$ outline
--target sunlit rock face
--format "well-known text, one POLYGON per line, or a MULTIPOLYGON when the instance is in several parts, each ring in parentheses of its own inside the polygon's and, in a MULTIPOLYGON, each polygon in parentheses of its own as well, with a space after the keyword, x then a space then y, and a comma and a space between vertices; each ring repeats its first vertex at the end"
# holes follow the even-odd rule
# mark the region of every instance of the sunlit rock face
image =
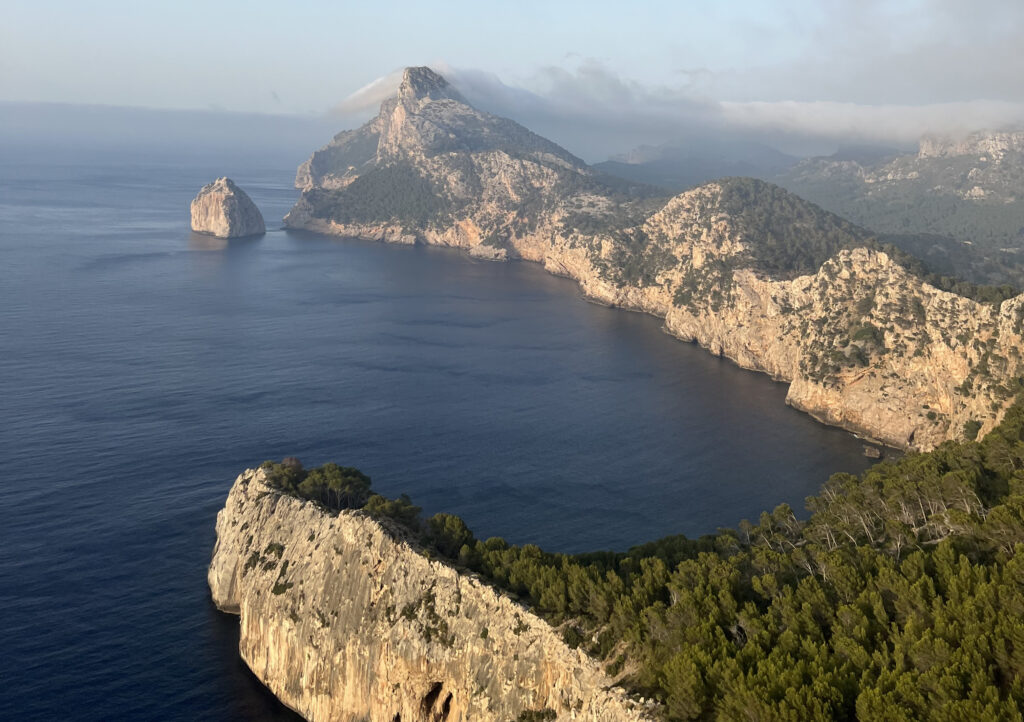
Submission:
MULTIPOLYGON (((926 450, 979 426, 983 435, 996 424, 1012 400, 1022 368, 1024 301, 1020 296, 995 307, 936 289, 870 243, 869 233, 773 185, 747 179, 722 179, 666 199, 646 188, 603 175, 554 144, 511 121, 471 108, 443 78, 427 68, 408 68, 396 96, 383 102, 379 115, 359 129, 340 133, 299 168, 295 184, 304 192, 284 221, 290 227, 397 243, 422 243, 461 247, 477 258, 534 260, 553 273, 573 278, 590 299, 663 317, 667 332, 791 384, 787 402, 821 419, 898 447, 926 450), (768 245, 774 254, 807 239, 812 230, 813 259, 783 270, 764 261, 768 245)), ((990 152, 1015 145, 1015 138, 977 140, 990 152)))
POLYGON ((208 576, 213 601, 221 610, 241 615, 240 653, 245 662, 281 701, 310 720, 348 722, 506 722, 522 719, 634 722, 651 719, 646 708, 630 701, 583 651, 570 649, 548 624, 473 576, 429 558, 398 531, 358 512, 333 513, 311 502, 284 495, 267 484, 264 470, 249 470, 238 477, 217 520, 217 541, 208 576))
POLYGON ((202 188, 191 204, 191 227, 194 232, 212 235, 221 238, 232 238, 265 234, 265 225, 262 215, 249 196, 230 179, 226 177, 221 177, 202 188))

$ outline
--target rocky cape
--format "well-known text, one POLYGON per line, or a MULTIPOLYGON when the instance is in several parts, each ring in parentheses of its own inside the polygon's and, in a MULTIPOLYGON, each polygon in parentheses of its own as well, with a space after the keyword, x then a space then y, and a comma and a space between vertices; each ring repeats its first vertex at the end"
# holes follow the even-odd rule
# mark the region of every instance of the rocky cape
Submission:
POLYGON ((442 77, 426 68, 407 68, 397 96, 382 103, 380 114, 361 128, 339 134, 298 169, 296 183, 303 195, 285 219, 286 226, 331 234, 402 243, 424 243, 464 248, 472 255, 496 260, 516 258, 541 263, 549 272, 575 279, 588 299, 663 317, 667 332, 790 384, 786 402, 821 419, 899 448, 928 449, 944 441, 991 430, 1011 402, 1023 371, 1024 295, 993 306, 938 289, 911 272, 905 263, 872 243, 869 233, 773 185, 748 179, 724 179, 665 200, 646 188, 601 174, 561 148, 513 122, 471 108, 442 77))
POLYGON ((262 215, 249 196, 230 179, 226 177, 221 177, 202 188, 191 204, 191 227, 193 231, 223 238, 234 238, 265 234, 265 224, 262 215))
POLYGON ((252 671, 281 701, 310 720, 349 722, 513 722, 520 719, 631 722, 651 719, 652 708, 632 702, 584 652, 570 649, 548 624, 477 578, 428 557, 401 530, 354 511, 335 512, 272 488, 262 468, 240 474, 217 518, 217 540, 207 579, 217 608, 240 616, 240 654, 252 671))

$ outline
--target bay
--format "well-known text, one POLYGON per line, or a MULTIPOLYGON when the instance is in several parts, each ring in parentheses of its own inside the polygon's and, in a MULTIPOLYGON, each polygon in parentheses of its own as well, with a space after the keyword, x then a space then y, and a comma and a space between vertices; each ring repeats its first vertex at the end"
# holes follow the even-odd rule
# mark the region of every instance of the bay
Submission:
POLYGON ((5 154, 0 169, 0 324, 0 446, 7 460, 3 483, 0 605, 8 634, 0 669, 2 710, 21 719, 292 719, 237 659, 237 620, 212 608, 205 584, 215 517, 236 474, 269 458, 297 455, 308 466, 333 461, 362 468, 386 496, 407 493, 430 514, 441 510, 461 515, 479 537, 497 536, 558 551, 617 550, 669 534, 701 535, 786 502, 797 508, 835 471, 858 472, 868 465, 855 438, 785 406, 785 386, 662 334, 659 319, 589 304, 571 281, 551 276, 534 264, 477 262, 449 249, 393 246, 279 230, 281 218, 298 194, 290 185, 299 159, 268 158, 260 152, 185 156, 109 149, 5 154), (272 231, 261 239, 221 242, 188 231, 188 204, 201 185, 227 173, 255 199, 272 231))

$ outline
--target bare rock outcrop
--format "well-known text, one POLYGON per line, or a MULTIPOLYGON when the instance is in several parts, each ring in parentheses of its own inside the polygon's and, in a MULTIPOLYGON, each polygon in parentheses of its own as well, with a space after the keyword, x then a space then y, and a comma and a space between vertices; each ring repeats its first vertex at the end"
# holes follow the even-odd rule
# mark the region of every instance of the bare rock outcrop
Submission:
POLYGON ((1024 131, 979 131, 962 138, 955 138, 929 135, 922 138, 919 145, 918 157, 923 159, 928 158, 952 158, 964 156, 980 156, 999 162, 1009 153, 1024 153, 1024 131))
POLYGON ((265 234, 264 220, 260 212, 249 196, 230 179, 226 177, 221 177, 202 188, 191 204, 191 227, 193 231, 223 238, 233 238, 265 234))
POLYGON ((310 720, 346 722, 513 722, 518 719, 642 722, 650 719, 647 708, 634 704, 583 651, 570 649, 549 625, 477 578, 430 558, 394 530, 360 512, 331 512, 316 504, 281 493, 269 485, 263 469, 239 475, 217 520, 217 541, 208 575, 213 600, 220 610, 241 615, 240 653, 245 662, 281 701, 310 720))

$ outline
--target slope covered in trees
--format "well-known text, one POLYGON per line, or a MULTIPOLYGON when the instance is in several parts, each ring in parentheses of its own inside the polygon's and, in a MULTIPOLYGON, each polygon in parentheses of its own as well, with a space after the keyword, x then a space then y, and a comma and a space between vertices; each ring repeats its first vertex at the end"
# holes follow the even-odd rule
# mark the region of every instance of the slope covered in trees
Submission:
POLYGON ((407 497, 389 501, 370 492, 369 479, 357 471, 331 465, 307 473, 294 463, 266 464, 282 489, 336 508, 355 508, 398 522, 431 552, 519 597, 563 632, 563 638, 601 660, 623 685, 662 701, 668 720, 1021 719, 1024 706, 1024 563, 1015 556, 1024 540, 1024 406, 1016 404, 1000 426, 980 442, 945 443, 934 451, 876 465, 860 478, 838 473, 807 504, 811 516, 804 522, 785 504, 749 523, 695 540, 673 536, 619 553, 568 555, 545 552, 533 545, 513 546, 498 538, 479 540, 456 515, 438 514, 424 521, 407 497))

